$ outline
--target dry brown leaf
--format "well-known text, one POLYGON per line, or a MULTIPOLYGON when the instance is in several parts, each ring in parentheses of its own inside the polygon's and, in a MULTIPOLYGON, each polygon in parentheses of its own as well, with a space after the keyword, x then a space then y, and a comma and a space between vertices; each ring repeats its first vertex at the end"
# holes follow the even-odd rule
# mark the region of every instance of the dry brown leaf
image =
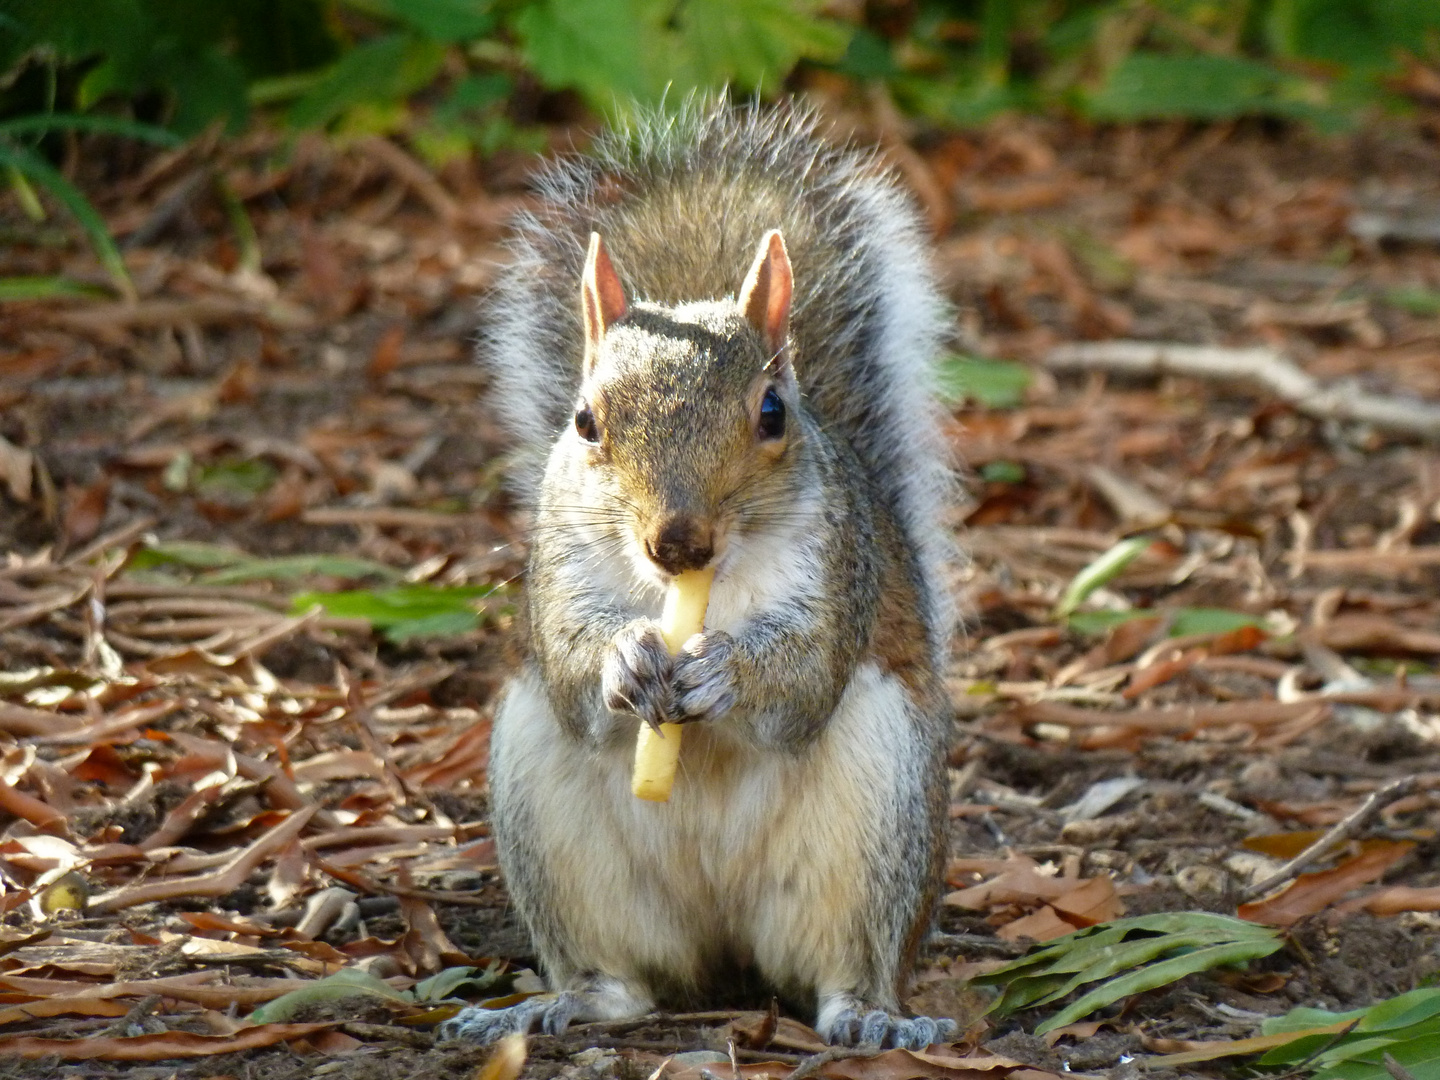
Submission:
POLYGON ((0 1037, 0 1053, 31 1059, 53 1056, 65 1061, 105 1060, 110 1061, 152 1061, 201 1057, 252 1050, 330 1030, 339 1025, 340 1020, 320 1023, 265 1024, 243 1029, 234 1035, 200 1035, 170 1031, 131 1037, 92 1037, 81 1039, 50 1039, 27 1036, 0 1037))
MULTIPOLYGON (((1286 860, 1293 858, 1309 847, 1325 833, 1320 828, 1300 831, 1268 834, 1246 838, 1241 841, 1241 847, 1279 859, 1286 860)), ((1262 807, 1266 813, 1274 814, 1272 809, 1262 807)))
POLYGON ((1286 927, 1335 903, 1356 888, 1375 881, 1412 851, 1416 844, 1408 841, 1381 841, 1330 870, 1302 875, 1282 891, 1259 901, 1241 905, 1236 913, 1242 919, 1271 926, 1286 927))
POLYGON ((1125 914, 1125 907, 1116 890, 1113 880, 1107 876, 1101 875, 1078 882, 1074 888, 1051 901, 1051 905, 1057 913, 1077 928, 1083 928, 1121 917, 1125 914))
POLYGON ((30 500, 33 482, 35 458, 33 452, 18 447, 0 435, 0 481, 3 481, 11 496, 16 502, 25 503, 30 500))
POLYGON ((1391 915, 1409 911, 1440 911, 1440 887, 1417 888, 1397 885, 1385 888, 1365 898, 1361 903, 1364 909, 1377 916, 1391 915))
POLYGON ((1003 940, 1012 941, 1030 940, 1037 941, 1048 941, 1074 932, 1078 928, 1075 924, 1065 921, 1050 905, 1044 905, 1034 912, 1009 922, 997 929, 996 936, 1003 940))

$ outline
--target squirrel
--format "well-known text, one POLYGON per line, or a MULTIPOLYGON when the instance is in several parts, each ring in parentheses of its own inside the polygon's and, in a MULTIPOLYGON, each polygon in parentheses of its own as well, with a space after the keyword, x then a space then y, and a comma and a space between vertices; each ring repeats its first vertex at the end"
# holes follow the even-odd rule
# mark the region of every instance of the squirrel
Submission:
POLYGON ((495 1011, 472 1006, 445 1023, 441 1035, 488 1042, 515 1031, 560 1032, 572 1021, 621 1019, 710 999, 727 972, 752 970, 785 1002, 807 1012, 827 1043, 923 1047, 953 1034, 953 1020, 903 1016, 900 999, 933 914, 947 848, 946 756, 953 714, 941 679, 956 613, 947 585, 956 545, 943 521, 954 483, 931 386, 948 321, 916 210, 873 153, 827 143, 813 112, 690 100, 677 115, 646 114, 541 173, 538 206, 518 220, 511 262, 494 287, 480 345, 493 400, 519 442, 511 466, 534 525, 521 616, 523 657, 499 695, 493 726, 489 798, 499 863, 553 993, 495 1011), (629 773, 639 724, 686 723, 674 793, 665 805, 632 796, 629 773), (656 622, 667 583, 680 572, 715 569, 705 628, 671 657, 656 622))

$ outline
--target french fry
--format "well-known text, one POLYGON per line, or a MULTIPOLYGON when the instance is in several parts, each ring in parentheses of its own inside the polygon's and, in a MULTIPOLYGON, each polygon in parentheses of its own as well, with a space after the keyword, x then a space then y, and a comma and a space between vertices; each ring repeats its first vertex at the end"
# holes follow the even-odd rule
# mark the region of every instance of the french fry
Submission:
MULTIPOLYGON (((680 724, 660 724, 659 733, 643 723, 639 730, 632 781, 632 792, 637 798, 657 802, 668 802, 677 766, 683 728, 680 724)), ((690 637, 702 631, 714 573, 713 569, 679 573, 670 584, 661 617, 661 633, 671 654, 676 654, 690 637)))

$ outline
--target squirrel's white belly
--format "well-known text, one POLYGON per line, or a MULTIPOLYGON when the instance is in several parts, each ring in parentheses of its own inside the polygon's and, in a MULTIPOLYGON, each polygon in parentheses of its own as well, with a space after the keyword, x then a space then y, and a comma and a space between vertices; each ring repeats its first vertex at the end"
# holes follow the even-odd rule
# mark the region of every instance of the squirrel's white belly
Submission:
POLYGON ((495 785, 505 785, 507 803, 525 806, 515 821, 533 834, 508 840, 544 860, 543 879, 571 954, 583 967, 622 977, 636 970, 665 970, 684 982, 701 983, 706 970, 723 956, 754 963, 774 981, 816 988, 853 985, 852 965, 861 966, 855 919, 869 900, 855 874, 856 861, 892 836, 918 778, 901 775, 898 763, 924 759, 920 750, 896 749, 907 738, 919 739, 903 686, 869 662, 856 670, 834 715, 815 743, 799 754, 758 748, 726 734, 723 723, 686 726, 676 787, 668 804, 637 800, 630 791, 632 749, 625 744, 596 751, 566 736, 552 713, 537 674, 530 670, 513 679, 495 718, 495 785))

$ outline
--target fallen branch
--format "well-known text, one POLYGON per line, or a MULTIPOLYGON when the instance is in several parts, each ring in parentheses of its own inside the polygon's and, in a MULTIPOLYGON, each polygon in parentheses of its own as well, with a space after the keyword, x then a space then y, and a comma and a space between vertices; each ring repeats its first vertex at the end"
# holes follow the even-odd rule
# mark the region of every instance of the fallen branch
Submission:
POLYGON ((94 898, 88 906, 90 913, 109 912, 146 903, 180 898, 221 896, 239 887, 264 860, 286 848, 301 832, 318 808, 311 806, 292 813, 282 822, 265 833, 216 871, 199 877, 151 882, 121 888, 94 898))
POLYGON ((1122 709, 1092 709, 1075 707, 1049 701, 1019 704, 1003 717, 1026 724, 1048 723, 1075 728, 1116 727, 1139 729, 1155 732, 1185 732, 1203 728, 1239 725, 1268 726, 1298 719, 1327 706, 1324 701, 1307 700, 1299 702, 1246 701, 1204 705, 1188 705, 1162 708, 1122 709))
POLYGON ((1268 877, 1242 890, 1240 897, 1242 903, 1263 895, 1295 876, 1306 867, 1355 834, 1384 808, 1412 793, 1418 785, 1418 776, 1412 775, 1397 779, 1373 792, 1360 807, 1336 824, 1302 852, 1268 877))
POLYGON ((1210 380, 1239 382, 1262 387, 1304 414, 1318 419, 1363 422, 1380 429, 1431 439, 1440 439, 1440 406, 1421 401, 1367 393, 1348 383, 1322 384, 1285 357, 1268 348, 1232 348, 1216 346, 1196 346, 1154 342, 1117 340, 1058 346, 1044 357, 1045 366, 1055 369, 1103 370, 1131 375, 1155 376, 1170 374, 1210 380))

